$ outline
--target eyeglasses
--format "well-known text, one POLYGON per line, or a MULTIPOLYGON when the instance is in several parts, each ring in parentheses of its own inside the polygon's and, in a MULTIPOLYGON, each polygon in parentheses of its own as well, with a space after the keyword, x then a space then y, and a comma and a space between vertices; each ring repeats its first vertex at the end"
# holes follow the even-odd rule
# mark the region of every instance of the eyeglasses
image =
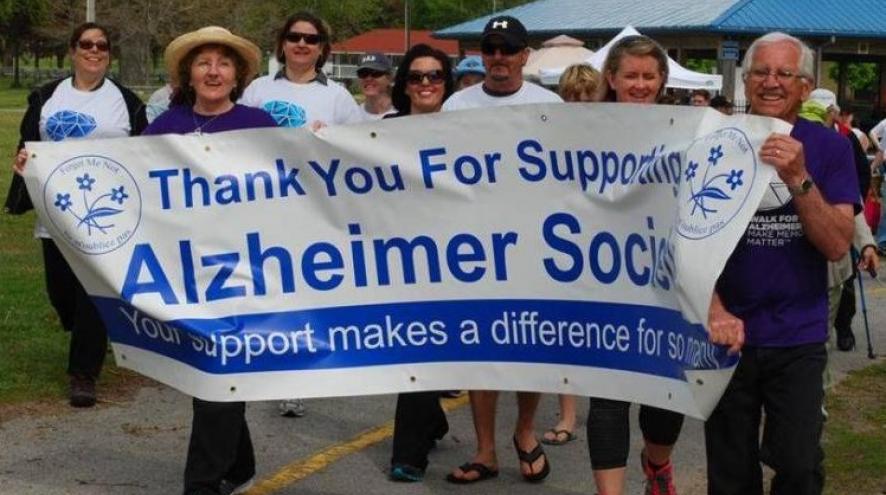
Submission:
POLYGON ((358 69, 357 74, 358 78, 363 79, 369 77, 376 79, 384 76, 388 75, 388 72, 374 70, 372 69, 358 69))
POLYGON ((807 77, 805 76, 786 69, 771 70, 767 68, 751 68, 748 73, 748 78, 755 82, 761 82, 766 80, 770 75, 775 77, 779 83, 787 83, 796 78, 801 79, 807 77))
POLYGON ((493 56, 498 50, 502 55, 509 56, 515 55, 525 49, 525 46, 521 45, 517 45, 505 42, 506 43, 492 42, 484 42, 481 46, 481 51, 484 55, 493 56))
POLYGON ((286 41, 293 43, 297 43, 303 40, 307 45, 316 45, 325 40, 321 34, 312 34, 296 32, 288 32, 284 37, 286 41))
POLYGON ((77 46, 81 49, 85 51, 89 51, 95 48, 99 51, 104 52, 109 51, 110 47, 109 43, 107 41, 101 40, 94 42, 90 40, 77 40, 77 46))
POLYGON ((408 84, 415 85, 423 84, 425 79, 427 79, 429 85, 438 85, 444 83, 445 79, 444 73, 441 69, 427 72, 413 71, 408 72, 406 79, 408 84))

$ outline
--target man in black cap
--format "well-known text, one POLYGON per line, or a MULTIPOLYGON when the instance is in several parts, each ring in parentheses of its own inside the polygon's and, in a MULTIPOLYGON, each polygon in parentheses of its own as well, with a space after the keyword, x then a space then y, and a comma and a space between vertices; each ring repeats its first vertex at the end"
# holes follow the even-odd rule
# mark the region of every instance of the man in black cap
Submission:
POLYGON ((385 115, 395 113, 390 95, 393 67, 389 58, 382 53, 372 52, 362 55, 357 70, 357 75, 365 100, 361 108, 364 121, 379 120, 385 115))
MULTIPOLYGON (((481 44, 482 58, 486 71, 483 83, 474 85, 453 94, 443 105, 444 111, 486 107, 535 103, 558 103, 563 101, 557 94, 522 79, 522 69, 528 58, 528 33, 520 21, 510 16, 496 16, 489 20, 484 29, 481 44)), ((447 478, 450 482, 464 484, 471 483, 498 476, 498 463, 495 450, 495 417, 498 391, 471 391, 470 396, 477 441, 477 451, 472 460, 455 469, 447 478)), ((541 481, 548 475, 550 468, 547 457, 535 435, 534 418, 540 397, 539 393, 517 392, 518 414, 513 441, 519 457, 521 474, 526 481, 533 482, 541 481)))
POLYGON ((481 44, 482 59, 486 72, 483 83, 469 87, 452 95, 443 105, 444 111, 495 106, 550 102, 563 102, 558 95, 537 85, 523 81, 522 70, 528 59, 529 54, 527 30, 519 20, 510 16, 497 16, 488 21, 483 32, 481 44))

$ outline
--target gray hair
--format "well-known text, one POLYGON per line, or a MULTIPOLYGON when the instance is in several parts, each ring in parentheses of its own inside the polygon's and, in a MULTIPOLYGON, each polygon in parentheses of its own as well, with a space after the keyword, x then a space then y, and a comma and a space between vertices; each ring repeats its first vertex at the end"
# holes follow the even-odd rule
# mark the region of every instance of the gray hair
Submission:
POLYGON ((758 38, 752 42, 745 55, 742 65, 742 74, 746 77, 750 70, 756 50, 759 46, 764 45, 787 41, 792 43, 796 46, 800 53, 799 65, 798 69, 800 74, 811 81, 815 81, 814 66, 814 55, 812 50, 801 40, 788 34, 781 32, 772 32, 758 38))

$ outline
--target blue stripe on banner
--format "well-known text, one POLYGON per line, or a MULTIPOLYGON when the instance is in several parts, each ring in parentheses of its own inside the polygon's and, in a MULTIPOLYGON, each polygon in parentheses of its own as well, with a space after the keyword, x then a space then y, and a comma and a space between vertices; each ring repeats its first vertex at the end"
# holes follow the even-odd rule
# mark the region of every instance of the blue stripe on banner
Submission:
POLYGON ((94 297, 94 301, 107 325, 111 341, 148 350, 183 362, 204 371, 217 374, 268 371, 346 368, 383 365, 467 361, 497 363, 512 362, 575 365, 631 371, 684 380, 684 370, 724 368, 736 364, 738 356, 728 356, 725 347, 711 345, 702 326, 687 323, 678 311, 648 306, 593 302, 530 300, 470 300, 396 303, 229 316, 216 319, 157 320, 119 299, 94 297))

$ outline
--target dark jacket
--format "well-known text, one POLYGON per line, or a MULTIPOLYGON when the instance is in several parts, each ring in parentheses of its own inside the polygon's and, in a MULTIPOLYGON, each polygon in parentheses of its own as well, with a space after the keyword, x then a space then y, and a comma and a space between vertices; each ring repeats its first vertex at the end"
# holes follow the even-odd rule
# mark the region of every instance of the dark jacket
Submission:
MULTIPOLYGON (((28 97, 28 107, 20 125, 20 140, 18 146, 18 150, 22 149, 27 141, 40 141, 39 121, 42 108, 45 102, 50 99, 58 85, 66 78, 62 78, 48 83, 33 91, 28 97)), ((139 135, 147 125, 145 105, 137 95, 110 78, 104 80, 113 84, 120 90, 123 97, 129 114, 130 126, 130 135, 139 135)), ((26 189, 24 181, 18 174, 13 174, 8 195, 4 205, 4 212, 12 214, 21 214, 33 208, 33 205, 26 189)))

